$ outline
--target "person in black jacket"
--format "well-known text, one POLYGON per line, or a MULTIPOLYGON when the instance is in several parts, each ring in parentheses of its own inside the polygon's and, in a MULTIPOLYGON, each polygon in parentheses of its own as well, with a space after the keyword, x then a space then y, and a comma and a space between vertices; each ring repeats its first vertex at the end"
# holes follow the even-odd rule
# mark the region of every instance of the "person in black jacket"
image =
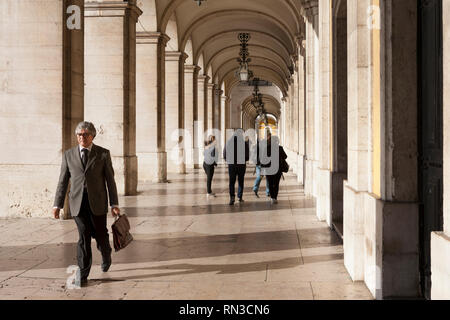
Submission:
POLYGON ((234 205, 235 201, 235 189, 236 175, 238 178, 238 198, 240 203, 244 202, 243 197, 244 185, 244 181, 246 170, 246 163, 249 159, 249 144, 244 141, 243 133, 243 129, 238 129, 233 135, 227 142, 225 147, 223 151, 223 156, 226 161, 228 165, 229 179, 230 205, 234 205))
POLYGON ((207 197, 215 197, 215 195, 212 191, 212 181, 214 174, 215 167, 217 166, 217 158, 218 154, 216 151, 216 141, 215 136, 210 136, 205 143, 204 158, 203 167, 205 172, 207 176, 207 197))
POLYGON ((277 204, 278 202, 277 198, 279 191, 279 185, 282 174, 282 168, 287 158, 287 156, 282 146, 279 145, 279 140, 277 136, 269 136, 267 140, 267 144, 265 147, 265 153, 269 162, 261 160, 266 164, 262 164, 263 170, 261 170, 265 173, 269 186, 269 190, 272 204, 277 204))

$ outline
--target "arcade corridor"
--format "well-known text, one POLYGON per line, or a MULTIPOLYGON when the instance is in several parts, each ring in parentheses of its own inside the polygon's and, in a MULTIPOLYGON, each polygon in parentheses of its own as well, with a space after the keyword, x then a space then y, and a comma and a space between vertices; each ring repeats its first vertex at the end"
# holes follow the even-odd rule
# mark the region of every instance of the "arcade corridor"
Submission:
MULTIPOLYGON (((266 198, 257 199, 251 190, 253 168, 248 168, 244 198, 246 203, 232 207, 228 206, 227 181, 225 169, 221 168, 214 180, 214 188, 217 193, 217 198, 207 201, 204 190, 205 178, 203 172, 196 171, 183 176, 174 174, 169 176, 170 184, 144 184, 138 196, 121 198, 123 209, 130 218, 135 241, 122 251, 113 254, 113 264, 109 272, 104 274, 100 270, 101 258, 97 250, 93 249, 94 261, 88 287, 69 290, 65 288, 68 266, 76 263, 76 244, 78 235, 74 221, 61 222, 50 219, 34 219, 32 224, 22 219, 0 220, 0 299, 165 299, 169 300, 188 299, 247 299, 254 300, 281 299, 285 300, 338 299, 372 299, 371 295, 363 282, 353 282, 344 267, 342 243, 338 236, 316 217, 313 198, 305 196, 292 175, 288 175, 282 183, 279 204, 272 206, 266 198)), ((113 222, 109 215, 108 226, 113 222)))

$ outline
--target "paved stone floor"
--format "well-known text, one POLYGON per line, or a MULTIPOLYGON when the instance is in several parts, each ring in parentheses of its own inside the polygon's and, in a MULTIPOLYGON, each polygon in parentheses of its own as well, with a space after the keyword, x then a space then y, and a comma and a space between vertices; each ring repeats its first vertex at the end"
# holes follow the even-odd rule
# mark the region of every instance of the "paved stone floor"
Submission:
MULTIPOLYGON (((246 178, 245 203, 228 206, 227 179, 225 168, 218 168, 212 186, 218 197, 208 201, 205 194, 205 175, 201 170, 185 175, 172 175, 168 184, 140 184, 138 196, 120 198, 122 210, 129 216, 135 241, 122 251, 113 254, 113 264, 109 272, 103 274, 100 269, 101 257, 92 240, 94 259, 88 287, 79 289, 66 289, 67 267, 76 264, 76 245, 78 234, 73 220, 59 221, 52 219, 0 219, 0 299, 219 299, 373 299, 363 282, 353 283, 344 266, 342 243, 334 232, 316 218, 313 199, 305 196, 291 174, 282 182, 278 205, 271 205, 264 194, 265 181, 262 181, 261 198, 257 200, 251 189, 253 182, 253 168, 248 168, 246 178)), ((114 221, 109 215, 108 226, 114 221)))

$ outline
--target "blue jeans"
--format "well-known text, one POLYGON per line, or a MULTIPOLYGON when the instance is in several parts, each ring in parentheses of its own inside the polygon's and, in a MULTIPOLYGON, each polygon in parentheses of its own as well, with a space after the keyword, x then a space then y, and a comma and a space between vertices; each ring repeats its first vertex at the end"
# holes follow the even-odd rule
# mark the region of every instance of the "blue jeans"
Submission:
MULTIPOLYGON (((256 177, 253 189, 253 191, 258 192, 262 178, 261 173, 261 168, 260 166, 256 166, 256 177)), ((266 178, 266 195, 270 195, 269 189, 269 185, 266 178)))

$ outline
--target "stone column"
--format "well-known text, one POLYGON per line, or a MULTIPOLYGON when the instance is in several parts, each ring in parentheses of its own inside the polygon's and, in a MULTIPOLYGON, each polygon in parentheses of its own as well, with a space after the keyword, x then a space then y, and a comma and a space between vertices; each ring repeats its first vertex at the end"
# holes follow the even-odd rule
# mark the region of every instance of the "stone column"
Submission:
POLYGON ((195 75, 200 68, 194 65, 184 65, 184 71, 185 79, 184 84, 185 88, 184 93, 184 120, 185 118, 184 125, 185 132, 184 145, 185 149, 186 169, 194 169, 194 145, 194 120, 196 116, 196 111, 194 107, 194 87, 196 90, 196 86, 194 86, 194 80, 197 81, 195 75))
MULTIPOLYGON (((221 128, 221 97, 223 93, 223 90, 220 89, 216 87, 216 88, 214 91, 214 128, 220 130, 221 128)), ((219 139, 219 137, 216 138, 219 139)))
POLYGON ((193 82, 193 102, 194 118, 193 141, 193 148, 194 169, 198 169, 201 168, 200 163, 200 150, 199 148, 200 144, 199 139, 200 139, 199 135, 199 131, 203 132, 203 128, 204 124, 203 121, 199 122, 198 98, 199 78, 198 80, 199 75, 200 67, 196 66, 194 69, 193 82))
POLYGON ((207 114, 207 130, 214 129, 215 115, 215 98, 214 100, 215 94, 215 89, 216 87, 214 83, 208 83, 206 88, 207 96, 207 108, 206 106, 207 114))
POLYGON ((231 129, 231 110, 232 106, 231 102, 231 98, 227 96, 226 98, 225 105, 225 142, 228 141, 228 140, 231 136, 228 135, 227 130, 231 129))
POLYGON ((284 103, 285 101, 284 108, 284 116, 285 125, 284 127, 285 129, 284 134, 285 142, 288 152, 291 148, 291 134, 290 130, 286 130, 290 125, 292 109, 290 104, 289 93, 290 95, 290 90, 288 90, 287 94, 284 98, 284 103))
POLYGON ((64 0, 65 15, 64 36, 64 66, 63 83, 64 101, 63 108, 64 120, 63 125, 64 129, 63 138, 63 149, 65 150, 77 145, 77 139, 74 133, 76 127, 79 122, 83 121, 84 117, 84 0, 64 0), (79 21, 77 21, 78 8, 79 8, 79 21), (80 28, 78 30, 77 22, 80 28))
POLYGON ((318 98, 319 86, 318 82, 319 68, 318 61, 319 49, 318 31, 319 33, 318 16, 318 0, 314 0, 305 2, 306 16, 306 37, 307 41, 306 50, 306 88, 307 92, 306 111, 306 144, 305 193, 309 195, 316 195, 316 174, 317 162, 318 136, 318 127, 317 129, 319 100, 318 98))
POLYGON ((136 122, 136 146, 138 162, 139 181, 145 181, 162 182, 166 181, 166 161, 165 142, 161 145, 162 136, 165 136, 165 128, 164 124, 160 123, 161 119, 159 115, 165 112, 165 95, 164 91, 165 87, 165 56, 165 47, 169 39, 166 35, 156 32, 137 32, 137 90, 136 109, 137 113, 136 122))
POLYGON ((344 263, 350 275, 354 281, 364 280, 364 211, 360 209, 364 207, 364 193, 368 191, 368 132, 369 105, 368 101, 369 61, 369 32, 366 15, 368 4, 368 0, 347 0, 348 56, 348 173, 348 179, 344 183, 344 263))
POLYGON ((330 138, 331 122, 331 101, 330 97, 331 87, 331 73, 330 69, 331 63, 330 58, 331 54, 330 50, 331 38, 330 27, 332 26, 330 1, 321 1, 319 7, 320 39, 320 64, 319 68, 320 94, 319 104, 317 106, 319 116, 318 121, 319 135, 316 144, 319 148, 318 157, 318 167, 316 179, 317 185, 317 215, 320 221, 325 221, 331 227, 331 183, 330 149, 332 140, 330 138))
POLYGON ((293 157, 294 161, 292 161, 292 165, 294 173, 298 176, 298 169, 299 169, 297 160, 299 155, 299 146, 298 141, 299 131, 298 133, 299 127, 299 90, 298 67, 298 57, 296 54, 293 58, 294 62, 294 69, 292 89, 292 93, 293 97, 292 98, 293 111, 292 116, 293 114, 292 129, 293 134, 292 137, 292 145, 293 157))
MULTIPOLYGON (((64 98, 63 105, 63 150, 66 150, 78 144, 77 139, 74 133, 78 123, 84 120, 84 0, 64 0, 65 24, 63 28, 64 32, 63 37, 64 53, 63 60, 63 92, 64 98)), ((62 217, 65 219, 71 219, 71 217, 67 194, 62 217)), ((70 192, 70 185, 68 192, 70 192)))
POLYGON ((444 88, 450 88, 450 2, 442 1, 443 11, 443 86, 444 90, 443 107, 444 156, 443 163, 444 188, 443 201, 444 227, 444 232, 433 232, 431 236, 431 258, 432 280, 432 287, 431 298, 435 300, 446 300, 450 299, 450 201, 450 92, 444 88))
POLYGON ((136 194, 137 184, 136 129, 136 20, 142 12, 136 5, 135 1, 122 2, 117 0, 106 3, 94 1, 85 2, 85 119, 94 123, 98 131, 95 143, 110 150, 115 173, 118 192, 123 195, 131 195, 136 194))
POLYGON ((300 35, 297 39, 298 51, 299 51, 298 60, 298 82, 299 84, 298 89, 299 101, 298 142, 298 149, 299 151, 297 163, 298 168, 297 172, 298 182, 303 185, 305 181, 304 178, 304 163, 306 155, 305 142, 305 101, 305 64, 306 52, 304 46, 304 35, 300 35))
POLYGON ((220 100, 221 115, 220 122, 221 137, 220 138, 221 142, 221 146, 225 146, 226 139, 227 119, 227 101, 228 97, 221 95, 220 100))
POLYGON ((66 20, 72 21, 70 17, 72 13, 66 14, 66 3, 59 0, 49 0, 45 2, 31 1, 1 0, 0 6, 0 118, 2 151, 0 155, 0 180, 4 187, 0 195, 0 217, 48 217, 52 207, 61 164, 61 156, 63 151, 74 144, 72 127, 74 122, 82 118, 83 107, 82 96, 82 69, 79 65, 83 60, 81 52, 83 43, 75 38, 82 38, 82 6, 80 9, 78 19, 80 29, 67 30, 66 20), (74 80, 71 85, 67 80, 74 80))
POLYGON ((197 127, 195 131, 196 142, 197 142, 196 146, 198 153, 198 168, 201 168, 203 162, 204 140, 204 134, 206 130, 206 120, 207 112, 205 102, 205 97, 206 93, 205 90, 206 84, 209 78, 208 76, 204 75, 198 75, 197 80, 197 127))
POLYGON ((182 174, 186 172, 184 157, 184 150, 183 143, 180 138, 180 129, 184 129, 184 62, 188 56, 181 52, 166 51, 166 130, 166 149, 168 153, 167 164, 167 171, 169 172, 182 174))

